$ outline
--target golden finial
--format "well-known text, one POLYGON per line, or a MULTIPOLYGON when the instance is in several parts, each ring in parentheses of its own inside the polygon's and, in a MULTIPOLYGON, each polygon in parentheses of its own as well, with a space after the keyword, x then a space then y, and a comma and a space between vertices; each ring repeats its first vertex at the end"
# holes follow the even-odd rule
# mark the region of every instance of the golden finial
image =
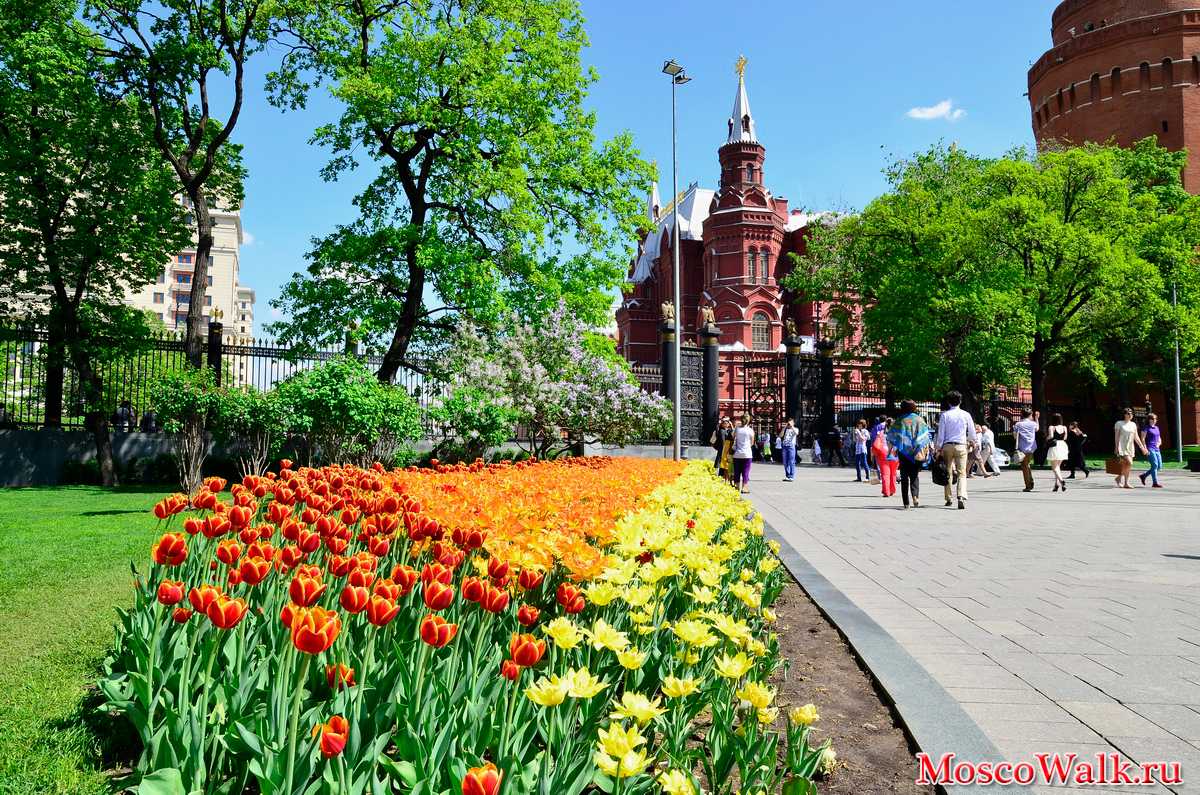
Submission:
POLYGON ((739 77, 739 79, 743 79, 746 66, 748 62, 744 54, 739 56, 735 63, 735 70, 739 77))

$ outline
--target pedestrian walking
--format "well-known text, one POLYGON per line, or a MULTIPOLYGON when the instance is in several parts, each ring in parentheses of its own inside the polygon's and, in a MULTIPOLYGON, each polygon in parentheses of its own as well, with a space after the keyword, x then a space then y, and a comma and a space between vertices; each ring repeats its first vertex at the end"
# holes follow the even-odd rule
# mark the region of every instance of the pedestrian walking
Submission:
POLYGON ((749 414, 742 414, 733 432, 732 444, 733 476, 734 484, 738 486, 741 493, 747 493, 749 485, 751 464, 755 437, 754 430, 750 425, 751 419, 749 414))
POLYGON ((771 442, 771 438, 769 432, 764 429, 758 433, 758 439, 759 461, 768 462, 772 461, 771 442))
POLYGON ((877 434, 872 447, 872 451, 875 457, 877 467, 880 473, 881 495, 886 498, 894 495, 897 479, 898 459, 893 448, 888 443, 887 436, 891 421, 885 418, 883 429, 877 434))
POLYGON ((1147 427, 1143 430, 1141 439, 1149 461, 1149 469, 1138 477, 1144 487, 1147 477, 1151 478, 1153 488, 1163 488, 1158 481, 1158 474, 1162 468, 1161 441, 1161 430, 1157 425, 1157 416, 1150 412, 1147 416, 1147 427))
POLYGON ((979 446, 971 451, 968 458, 968 478, 973 478, 977 473, 984 478, 989 477, 985 467, 985 462, 983 450, 982 426, 977 422, 974 427, 979 446))
POLYGON ((978 424, 981 431, 980 441, 982 450, 982 455, 985 472, 985 477, 998 476, 1000 472, 995 459, 995 434, 986 422, 978 424))
POLYGON ((842 452, 843 442, 843 432, 839 425, 835 422, 831 428, 827 431, 825 440, 823 445, 826 453, 826 461, 827 465, 833 467, 835 457, 839 466, 845 467, 847 464, 842 452))
POLYGON ((1017 454, 1021 456, 1020 465, 1024 481, 1024 492, 1030 492, 1034 490, 1034 482, 1031 469, 1037 447, 1038 424, 1032 417, 1031 409, 1021 409, 1021 420, 1014 424, 1013 429, 1016 442, 1017 454))
POLYGON ((1075 479, 1077 470, 1082 470, 1085 478, 1089 477, 1090 473, 1083 450, 1084 445, 1088 438, 1077 421, 1072 421, 1068 426, 1067 440, 1068 452, 1067 468, 1070 473, 1067 479, 1075 479))
POLYGON ((796 444, 798 436, 798 431, 793 418, 788 418, 784 427, 780 432, 779 437, 784 469, 784 480, 788 482, 794 482, 796 462, 796 444))
POLYGON ((962 396, 957 390, 952 390, 945 396, 945 403, 948 408, 941 413, 934 445, 948 470, 948 475, 944 488, 945 504, 948 508, 952 503, 952 482, 957 473, 957 509, 965 509, 968 495, 966 464, 970 450, 978 444, 973 417, 960 407, 962 396))
MULTIPOLYGON (((874 450, 877 437, 886 429, 886 417, 882 415, 878 415, 870 426, 869 446, 869 450, 874 450)), ((876 457, 873 453, 869 456, 869 460, 878 475, 882 474, 878 467, 878 462, 876 457)))
POLYGON ((1067 485, 1061 471, 1061 464, 1069 458, 1069 449, 1066 441, 1068 433, 1061 414, 1055 412, 1046 431, 1047 437, 1047 461, 1050 465, 1054 478, 1054 492, 1066 491, 1067 485))
POLYGON ((931 433, 928 425, 924 419, 917 411, 917 404, 911 400, 903 400, 900 406, 901 415, 892 425, 887 435, 888 444, 898 458, 900 482, 903 509, 907 509, 911 503, 914 508, 920 507, 919 496, 919 475, 930 454, 931 433))
POLYGON ((868 459, 869 432, 866 419, 860 419, 853 430, 856 477, 856 482, 863 482, 864 478, 869 481, 871 471, 868 459))
POLYGON ((1114 449, 1119 465, 1119 471, 1116 477, 1116 487, 1130 489, 1129 478, 1135 453, 1135 446, 1141 448, 1144 453, 1148 452, 1138 432, 1137 426, 1133 419, 1134 413, 1130 407, 1123 410, 1123 418, 1114 425, 1114 449))
POLYGON ((729 459, 729 449, 732 439, 732 422, 727 418, 722 418, 710 438, 710 442, 715 450, 715 457, 714 466, 719 474, 726 479, 730 479, 728 457, 729 459))

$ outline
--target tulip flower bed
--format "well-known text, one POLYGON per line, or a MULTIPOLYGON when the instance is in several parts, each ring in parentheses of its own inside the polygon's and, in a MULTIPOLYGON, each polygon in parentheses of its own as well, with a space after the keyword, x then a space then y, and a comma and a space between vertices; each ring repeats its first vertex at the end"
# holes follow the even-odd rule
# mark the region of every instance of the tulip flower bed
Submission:
POLYGON ((831 749, 807 744, 813 705, 796 706, 783 721, 767 679, 780 663, 771 609, 785 578, 749 507, 703 463, 591 458, 515 465, 440 467, 435 470, 284 469, 231 487, 214 478, 197 495, 167 497, 154 508, 162 526, 148 571, 139 574, 134 606, 121 614, 117 643, 100 686, 110 709, 127 715, 145 747, 138 764, 142 793, 400 793, 486 795, 605 793, 809 793, 817 770, 832 760, 831 749))

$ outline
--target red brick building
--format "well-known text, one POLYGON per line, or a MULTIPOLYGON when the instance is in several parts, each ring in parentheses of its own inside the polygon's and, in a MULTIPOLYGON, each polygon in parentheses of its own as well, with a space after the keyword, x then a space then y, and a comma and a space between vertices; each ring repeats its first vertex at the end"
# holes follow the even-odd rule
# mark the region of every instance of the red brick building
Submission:
MULTIPOLYGON (((746 358, 746 351, 781 356, 788 319, 794 322, 805 351, 815 351, 815 341, 821 334, 834 339, 855 314, 853 307, 800 301, 781 287, 780 280, 792 268, 789 253, 803 253, 809 224, 818 217, 789 207, 787 199, 770 192, 765 174, 766 149, 759 138, 743 75, 739 76, 733 107, 717 150, 721 178, 715 190, 691 184, 672 201, 678 202, 681 286, 681 337, 684 344, 697 344, 703 306, 712 308, 720 334, 722 369, 721 398, 724 412, 741 400, 730 363, 746 358)), ((661 304, 672 301, 672 203, 661 205, 656 185, 648 201, 649 224, 629 271, 630 288, 617 311, 618 349, 631 363, 658 364, 661 354, 658 330, 662 321, 661 304)))
MULTIPOLYGON (((1034 136, 1039 143, 1050 141, 1073 143, 1114 141, 1121 146, 1155 134, 1168 149, 1187 148, 1191 154, 1183 175, 1185 187, 1192 193, 1200 193, 1200 4, 1194 0, 1063 0, 1052 14, 1052 47, 1035 62, 1028 72, 1028 89, 1034 136)), ((1171 423, 1173 416, 1162 416, 1173 399, 1173 384, 1127 387, 1128 395, 1097 395, 1098 405, 1114 400, 1141 406, 1146 392, 1166 425, 1171 423)), ((1200 408, 1195 401, 1183 400, 1183 442, 1194 443, 1200 438, 1200 408)), ((1053 383, 1048 386, 1049 398, 1068 397, 1071 387, 1061 383, 1056 397, 1053 383)))
MULTIPOLYGON (((1034 134, 1038 141, 1057 140, 1076 143, 1114 140, 1122 146, 1154 134, 1164 146, 1200 153, 1200 9, 1196 0, 1064 0, 1053 13, 1051 34, 1053 45, 1028 71, 1028 85, 1034 134)), ((1200 155, 1191 158, 1184 175, 1185 186, 1192 192, 1200 191, 1200 155)))

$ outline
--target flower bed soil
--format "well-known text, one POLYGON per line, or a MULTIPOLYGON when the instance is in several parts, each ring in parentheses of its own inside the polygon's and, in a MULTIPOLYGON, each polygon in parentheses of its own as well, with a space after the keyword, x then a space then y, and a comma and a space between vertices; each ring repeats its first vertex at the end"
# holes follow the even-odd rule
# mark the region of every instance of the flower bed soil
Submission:
POLYGON ((871 676, 863 669, 851 649, 798 584, 790 580, 776 604, 782 657, 791 662, 789 670, 777 672, 772 682, 778 687, 780 704, 816 704, 821 718, 813 727, 812 741, 815 746, 830 737, 838 754, 837 767, 833 774, 817 782, 820 794, 835 793, 870 795, 877 793, 932 794, 934 787, 916 784, 916 765, 909 741, 892 712, 876 690, 871 676))

